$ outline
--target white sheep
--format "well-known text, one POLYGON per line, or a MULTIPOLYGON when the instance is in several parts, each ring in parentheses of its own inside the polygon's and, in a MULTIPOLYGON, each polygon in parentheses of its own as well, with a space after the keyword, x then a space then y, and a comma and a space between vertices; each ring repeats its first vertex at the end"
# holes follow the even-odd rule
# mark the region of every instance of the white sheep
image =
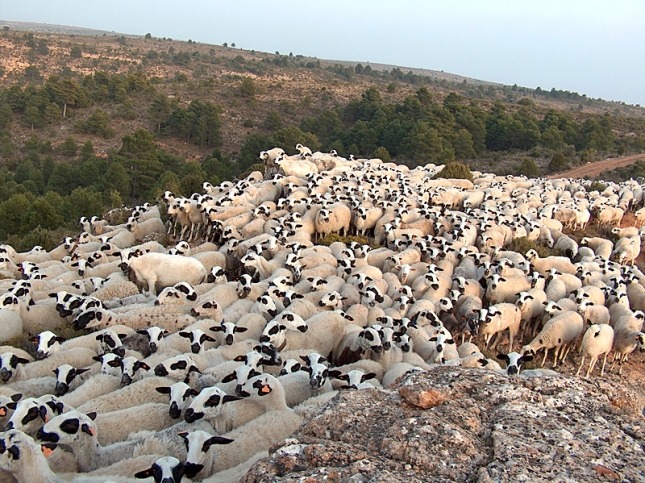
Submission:
MULTIPOLYGON (((485 336, 485 341, 487 348, 493 335, 498 334, 507 329, 509 330, 509 349, 512 349, 513 339, 517 334, 519 330, 521 322, 521 313, 519 308, 512 304, 504 303, 490 306, 488 309, 482 309, 479 316, 480 324, 479 332, 485 336)), ((499 341, 496 339, 500 336, 497 336, 492 346, 494 348, 499 341)))
POLYGON ((588 378, 594 367, 599 357, 604 354, 603 364, 601 370, 601 376, 603 376, 606 363, 607 357, 612 348, 614 339, 614 330, 610 325, 604 324, 591 324, 585 333, 583 337, 580 350, 582 356, 579 367, 576 373, 577 378, 584 364, 585 357, 589 355, 590 359, 589 366, 585 376, 588 378))
POLYGON ((134 257, 126 261, 128 268, 132 270, 138 282, 144 285, 151 294, 156 295, 158 289, 162 289, 166 287, 170 287, 180 282, 186 282, 193 286, 199 284, 206 278, 207 272, 202 263, 193 258, 187 257, 180 257, 158 253, 147 253, 138 257, 134 257))
POLYGON ((557 366, 559 360, 564 360, 568 352, 568 346, 574 344, 581 334, 584 325, 582 317, 578 313, 569 311, 556 316, 547 322, 540 332, 529 344, 522 347, 522 354, 530 353, 533 354, 541 348, 545 348, 545 354, 541 366, 545 363, 550 349, 555 347, 554 364, 553 368, 557 366))

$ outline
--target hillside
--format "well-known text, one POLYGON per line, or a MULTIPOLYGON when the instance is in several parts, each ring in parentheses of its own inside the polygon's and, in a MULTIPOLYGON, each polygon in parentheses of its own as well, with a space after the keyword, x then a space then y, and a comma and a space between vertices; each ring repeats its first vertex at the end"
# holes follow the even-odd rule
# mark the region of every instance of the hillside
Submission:
POLYGON ((36 32, 15 30, 30 26, 9 24, 0 33, 0 241, 50 247, 83 216, 97 215, 112 207, 156 199, 165 189, 181 195, 195 192, 204 181, 215 183, 244 174, 258 162, 258 152, 278 146, 293 154, 297 142, 314 150, 335 151, 342 156, 378 157, 413 166, 457 160, 479 170, 539 176, 610 157, 639 154, 645 150, 645 110, 641 107, 590 99, 578 93, 497 85, 438 72, 328 61, 296 55, 272 54, 200 43, 102 33, 52 33, 58 26, 33 26, 36 32))

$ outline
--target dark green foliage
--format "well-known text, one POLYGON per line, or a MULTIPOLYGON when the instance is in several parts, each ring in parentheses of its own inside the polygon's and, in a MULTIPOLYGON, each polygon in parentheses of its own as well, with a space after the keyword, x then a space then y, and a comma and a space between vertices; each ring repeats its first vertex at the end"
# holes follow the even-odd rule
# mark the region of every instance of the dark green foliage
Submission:
POLYGON ((586 191, 589 192, 593 191, 597 191, 601 193, 605 190, 607 186, 603 183, 595 181, 596 182, 593 182, 589 185, 585 186, 586 191))
POLYGON ((556 153, 552 158, 548 166, 549 172, 556 172, 561 170, 566 167, 566 160, 565 156, 561 153, 556 153))
POLYGON ((544 257, 550 256, 554 254, 549 248, 543 246, 537 245, 532 241, 525 237, 521 237, 517 238, 514 238, 509 245, 504 248, 524 255, 531 249, 535 250, 541 258, 544 257))
POLYGON ((75 59, 82 58, 82 50, 80 46, 75 46, 71 48, 70 52, 70 56, 75 59))
POLYGON ((93 134, 96 134, 106 139, 114 138, 115 134, 114 130, 108 126, 109 120, 108 114, 101 110, 97 110, 85 121, 80 121, 76 124, 76 128, 81 132, 93 134))
POLYGON ((252 98, 256 95, 257 91, 257 87, 255 81, 250 77, 245 77, 242 81, 240 88, 240 93, 242 97, 252 98))
POLYGON ((68 157, 73 157, 76 155, 78 147, 76 142, 74 138, 69 136, 64 142, 61 146, 61 154, 68 157))
POLYGON ((449 179, 467 179, 473 182, 473 177, 469 167, 462 163, 456 162, 451 162, 446 164, 444 168, 440 172, 435 175, 434 179, 444 178, 449 179))
POLYGON ((371 157, 373 158, 380 159, 384 162, 387 163, 391 162, 391 157, 389 153, 384 147, 380 146, 372 153, 371 157))
POLYGON ((516 174, 526 176, 531 178, 540 177, 540 171, 534 160, 530 158, 524 158, 517 166, 515 170, 516 174))

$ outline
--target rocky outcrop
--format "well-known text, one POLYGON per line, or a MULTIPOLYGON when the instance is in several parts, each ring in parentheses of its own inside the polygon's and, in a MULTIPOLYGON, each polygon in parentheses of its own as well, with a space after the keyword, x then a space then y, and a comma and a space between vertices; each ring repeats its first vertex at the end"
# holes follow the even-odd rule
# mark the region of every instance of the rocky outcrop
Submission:
POLYGON ((543 482, 645 482, 645 418, 641 413, 622 409, 611 403, 621 389, 609 384, 562 377, 535 378, 511 377, 484 370, 440 367, 430 372, 407 377, 395 389, 342 392, 289 439, 275 446, 269 457, 257 463, 244 478, 244 482, 291 482, 295 483, 338 482, 543 482))

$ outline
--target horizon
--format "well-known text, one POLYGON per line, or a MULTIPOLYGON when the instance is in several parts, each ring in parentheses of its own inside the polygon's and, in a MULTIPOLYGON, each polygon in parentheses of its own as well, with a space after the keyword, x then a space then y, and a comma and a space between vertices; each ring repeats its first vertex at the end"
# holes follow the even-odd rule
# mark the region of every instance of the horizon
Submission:
POLYGON ((633 63, 633 59, 645 58, 645 34, 641 27, 645 22, 645 4, 632 0, 605 1, 599 0, 586 1, 574 0, 562 5, 553 0, 523 2, 520 6, 509 0, 493 0, 484 6, 473 0, 459 2, 406 0, 395 5, 381 3, 373 5, 364 0, 347 4, 334 0, 303 5, 292 0, 269 6, 255 0, 239 5, 200 0, 182 6, 170 0, 129 2, 116 0, 107 5, 96 5, 76 0, 60 0, 44 4, 37 0, 26 0, 18 4, 4 6, 2 16, 8 21, 42 23, 94 29, 129 35, 144 35, 148 32, 154 37, 216 45, 235 43, 237 48, 267 52, 293 53, 325 60, 390 65, 408 68, 440 71, 492 83, 576 92, 605 100, 645 106, 645 65, 633 63), (321 35, 312 30, 311 18, 319 28, 321 35), (298 12, 298 20, 291 20, 294 11, 298 12), (394 36, 382 35, 393 31, 398 33, 394 36), (597 35, 602 30, 608 35, 597 35))

